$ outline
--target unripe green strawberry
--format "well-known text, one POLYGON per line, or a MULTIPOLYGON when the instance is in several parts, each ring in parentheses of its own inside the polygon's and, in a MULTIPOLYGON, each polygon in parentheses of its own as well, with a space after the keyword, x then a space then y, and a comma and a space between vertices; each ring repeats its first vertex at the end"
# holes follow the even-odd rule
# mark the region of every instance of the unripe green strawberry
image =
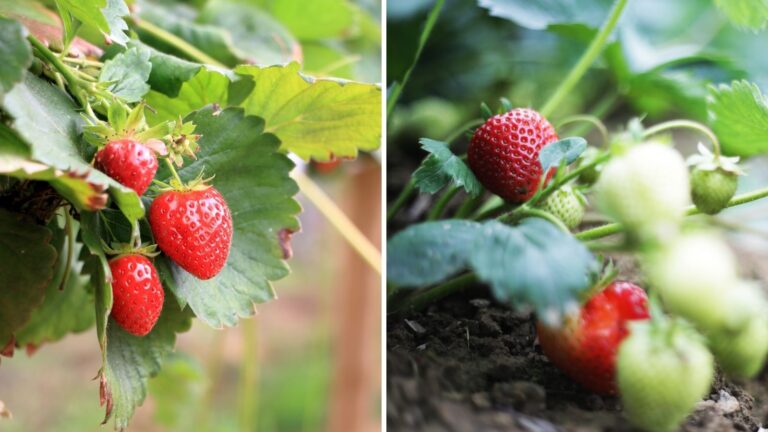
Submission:
POLYGON ((541 206, 542 209, 550 213, 562 221, 567 228, 573 229, 580 225, 583 219, 585 211, 585 199, 582 194, 568 185, 566 185, 549 195, 541 206))
POLYGON ((691 156, 688 160, 688 164, 694 167, 691 173, 691 195, 694 203, 701 212, 708 214, 717 214, 724 208, 735 194, 738 184, 738 176, 743 175, 743 171, 738 166, 738 157, 731 158, 713 154, 704 146, 700 142, 699 147, 700 154, 691 156))
MULTIPOLYGON (((596 165, 582 171, 577 179, 581 184, 590 185, 594 184, 598 179, 603 167, 602 165, 596 165)), ((579 166, 591 164, 600 153, 599 149, 589 146, 584 152, 579 159, 579 166)))
POLYGON ((709 391, 714 374, 714 361, 712 356, 698 334, 683 321, 655 320, 630 323, 630 334, 619 347, 617 380, 626 415, 635 426, 650 432, 662 432, 675 430, 701 399, 709 391))
POLYGON ((768 355, 768 303, 762 289, 758 285, 743 283, 728 292, 729 305, 732 313, 740 317, 741 321, 737 326, 717 330, 709 333, 710 346, 724 372, 730 375, 743 378, 750 378, 756 375, 762 368, 768 355))
POLYGON ((698 327, 706 330, 717 329, 729 326, 731 320, 736 319, 740 314, 733 315, 726 299, 728 292, 739 284, 735 257, 723 240, 714 234, 702 232, 682 235, 665 244, 663 248, 645 257, 644 261, 646 274, 651 286, 658 291, 667 309, 691 321, 698 327))
POLYGON ((675 234, 690 202, 688 170, 681 155, 671 147, 655 142, 648 142, 630 148, 623 154, 612 159, 604 168, 595 186, 596 203, 599 209, 626 227, 629 235, 641 240, 658 240, 675 234))

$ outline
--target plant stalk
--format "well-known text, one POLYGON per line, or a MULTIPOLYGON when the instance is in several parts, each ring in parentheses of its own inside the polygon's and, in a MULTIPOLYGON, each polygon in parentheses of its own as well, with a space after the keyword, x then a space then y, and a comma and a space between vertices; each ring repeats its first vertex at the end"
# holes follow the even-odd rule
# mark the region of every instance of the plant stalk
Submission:
POLYGON ((332 201, 321 188, 302 172, 295 170, 293 173, 293 178, 298 184, 302 192, 330 222, 337 230, 370 266, 374 270, 379 274, 382 272, 381 255, 379 251, 342 211, 332 201))
POLYGON ((579 60, 541 109, 540 112, 544 117, 549 117, 552 113, 563 100, 573 89, 578 82, 601 53, 609 37, 616 25, 627 3, 627 0, 616 0, 606 20, 599 31, 593 39, 587 49, 579 60))

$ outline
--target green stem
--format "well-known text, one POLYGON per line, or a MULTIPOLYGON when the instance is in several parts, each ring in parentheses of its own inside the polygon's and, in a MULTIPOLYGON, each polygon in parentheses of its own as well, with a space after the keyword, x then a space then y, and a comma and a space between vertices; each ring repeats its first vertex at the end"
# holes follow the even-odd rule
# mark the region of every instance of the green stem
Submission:
MULTIPOLYGON (((582 241, 587 241, 599 239, 604 237, 622 232, 623 228, 621 224, 617 223, 610 223, 598 227, 583 231, 574 235, 576 238, 582 241)), ((728 208, 748 203, 768 196, 768 187, 739 195, 731 199, 725 208, 728 208)), ((686 211, 686 215, 689 216, 701 214, 701 211, 694 206, 689 206, 686 211)))
POLYGON ((627 3, 627 0, 616 0, 613 5, 611 11, 602 27, 593 39, 587 49, 577 63, 548 100, 541 109, 540 112, 544 117, 549 117, 554 110, 571 91, 601 53, 608 38, 615 27, 627 3))
POLYGON ((346 215, 325 193, 321 188, 302 172, 298 170, 294 170, 292 174, 293 178, 298 184, 301 191, 308 200, 312 202, 315 206, 337 230, 348 243, 369 265, 379 275, 382 271, 381 256, 380 252, 346 215))
POLYGON ((476 197, 471 197, 465 200, 459 208, 455 214, 455 218, 460 219, 465 218, 473 212, 482 202, 483 198, 482 193, 476 197))
POLYGON ((526 204, 531 207, 535 207, 540 202, 546 199, 550 194, 577 177, 583 172, 592 168, 610 159, 611 153, 606 152, 591 161, 590 163, 579 166, 561 177, 556 177, 554 181, 550 182, 546 187, 529 200, 526 204))
POLYGON ((411 197, 416 190, 415 185, 415 181, 412 176, 409 181, 392 204, 389 207, 387 214, 387 222, 389 222, 405 204, 411 197))
POLYGON ((172 185, 177 187, 181 188, 184 184, 182 180, 176 170, 174 166, 172 161, 167 157, 163 158, 163 160, 170 171, 174 179, 178 184, 179 185, 172 185))
POLYGON ((135 25, 140 29, 146 32, 168 44, 178 49, 191 59, 199 61, 206 64, 223 68, 227 68, 226 65, 211 57, 196 47, 175 35, 161 28, 146 20, 134 20, 135 25))
POLYGON ((460 290, 474 283, 478 282, 477 276, 473 273, 466 273, 450 280, 442 284, 426 290, 415 291, 404 299, 402 303, 391 308, 392 313, 412 312, 417 311, 428 305, 460 290))
POLYGON ((399 84, 393 84, 391 92, 388 96, 387 101, 387 119, 389 119, 394 108, 403 90, 407 84, 414 69, 422 53, 424 47, 432 31, 444 4, 446 0, 437 0, 430 13, 425 23, 423 31, 422 31, 414 58, 411 64, 408 68, 399 84))
POLYGON ((702 133, 707 136, 712 143, 715 155, 719 158, 721 154, 721 149, 719 141, 711 129, 700 123, 688 120, 681 119, 679 120, 673 120, 662 123, 646 129, 643 134, 645 138, 670 129, 681 128, 694 130, 702 133))
MULTIPOLYGON (((565 232, 570 233, 570 230, 566 227, 562 221, 552 214, 546 211, 539 209, 528 207, 527 205, 521 207, 514 212, 515 216, 515 221, 523 219, 527 217, 538 217, 546 220, 550 222, 565 232)), ((502 221, 508 221, 505 217, 502 221)))
POLYGON ((586 114, 584 115, 578 115, 570 116, 560 122, 556 128, 558 130, 562 127, 568 124, 579 122, 584 122, 589 123, 596 127, 599 131, 601 135, 604 145, 607 145, 608 141, 608 131, 606 127, 602 121, 598 117, 591 115, 586 114))
POLYGON ((434 220, 439 219, 442 215, 446 206, 451 200, 458 192, 460 188, 455 186, 451 186, 445 191, 444 191, 440 197, 433 206, 429 213, 428 212, 427 220, 434 220))
POLYGON ((60 57, 55 54, 36 38, 30 35, 27 39, 37 52, 57 70, 64 78, 70 88, 70 92, 76 97, 81 106, 90 111, 90 105, 87 99, 84 95, 83 80, 75 75, 72 69, 63 63, 60 57))
POLYGON ((67 245, 66 260, 64 269, 64 273, 58 288, 60 291, 64 290, 68 281, 71 271, 74 249, 75 234, 71 215, 68 208, 63 209, 65 220, 65 225, 64 230, 65 232, 67 245))

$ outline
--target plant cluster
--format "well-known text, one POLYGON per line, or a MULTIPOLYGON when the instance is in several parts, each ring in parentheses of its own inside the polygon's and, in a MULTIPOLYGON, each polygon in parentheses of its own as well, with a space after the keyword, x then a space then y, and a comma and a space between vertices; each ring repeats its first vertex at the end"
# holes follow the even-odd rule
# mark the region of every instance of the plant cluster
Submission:
POLYGON ((287 1, 258 7, 228 1, 159 3, 116 0, 56 1, 51 3, 0 1, 0 211, 0 279, 4 283, 0 312, 0 345, 7 356, 22 347, 33 353, 40 345, 95 326, 103 364, 98 372, 101 404, 106 408, 105 424, 111 417, 122 430, 147 395, 148 379, 156 374, 173 349, 177 333, 188 330, 194 317, 217 329, 254 315, 254 305, 276 298, 272 283, 289 274, 290 234, 299 230, 298 184, 325 199, 322 206, 332 209, 340 227, 349 222, 302 172, 291 175, 294 165, 289 156, 322 162, 356 157, 359 151, 374 151, 380 143, 380 87, 336 78, 313 78, 301 70, 352 76, 352 64, 337 61, 343 50, 302 55, 300 48, 343 33, 349 48, 377 44, 377 28, 365 11, 351 6, 328 10, 324 24, 307 29, 302 17, 292 13, 287 1))

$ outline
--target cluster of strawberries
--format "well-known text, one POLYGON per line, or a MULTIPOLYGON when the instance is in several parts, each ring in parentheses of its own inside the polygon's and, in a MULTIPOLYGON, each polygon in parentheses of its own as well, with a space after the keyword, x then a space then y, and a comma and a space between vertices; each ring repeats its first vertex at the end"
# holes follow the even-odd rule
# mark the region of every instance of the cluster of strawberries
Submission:
MULTIPOLYGON (((167 187, 159 187, 160 194, 153 199, 148 218, 152 233, 159 249, 180 267, 199 279, 206 280, 216 276, 223 268, 227 260, 231 244, 233 227, 230 210, 224 198, 215 188, 199 179, 187 184, 173 183, 167 187)), ((164 291, 155 267, 150 258, 156 255, 153 247, 138 247, 134 246, 116 252, 117 254, 109 263, 112 275, 113 305, 111 316, 125 331, 137 336, 144 336, 150 332, 159 318, 164 304, 164 291)), ((141 197, 152 183, 159 166, 157 146, 158 142, 142 143, 133 136, 110 140, 98 150, 95 159, 96 167, 123 185, 132 189, 141 197)), ((173 170, 173 164, 169 163, 169 168, 173 170)), ((161 145, 160 155, 164 153, 161 145)))

